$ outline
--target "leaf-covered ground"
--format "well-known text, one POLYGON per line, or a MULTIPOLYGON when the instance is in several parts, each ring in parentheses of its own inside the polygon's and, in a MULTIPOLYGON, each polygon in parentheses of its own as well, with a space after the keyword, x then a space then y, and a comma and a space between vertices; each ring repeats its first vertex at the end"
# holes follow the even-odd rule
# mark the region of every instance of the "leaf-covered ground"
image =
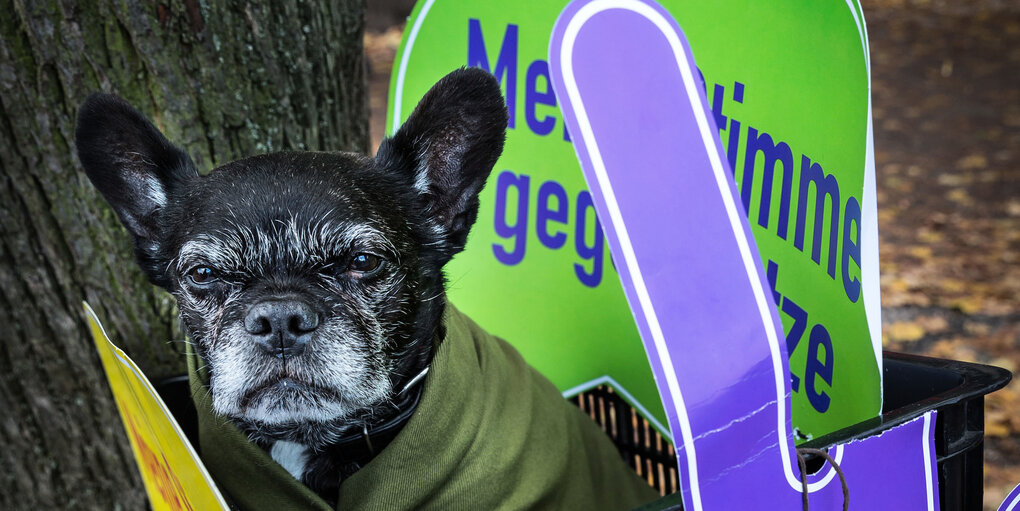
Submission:
MULTIPOLYGON (((997 365, 1015 372, 1020 365, 1020 317, 1017 306, 1020 295, 1020 25, 1020 4, 1014 1, 920 2, 873 0, 864 4, 871 50, 882 286, 884 341, 886 349, 997 365)), ((1020 383, 1016 382, 986 398, 985 443, 985 509, 995 509, 1012 487, 1020 482, 1020 383)))
MULTIPOLYGON (((870 40, 881 256, 884 346, 890 350, 993 364, 1015 371, 1020 365, 1020 314, 1017 309, 1020 292, 1020 3, 1013 0, 928 1, 864 0, 864 6, 870 40)), ((985 508, 994 510, 1013 486, 1020 482, 1020 381, 986 397, 985 508)), ((401 35, 400 26, 367 32, 365 42, 370 68, 370 98, 373 144, 377 146, 383 135, 390 70, 401 35)))

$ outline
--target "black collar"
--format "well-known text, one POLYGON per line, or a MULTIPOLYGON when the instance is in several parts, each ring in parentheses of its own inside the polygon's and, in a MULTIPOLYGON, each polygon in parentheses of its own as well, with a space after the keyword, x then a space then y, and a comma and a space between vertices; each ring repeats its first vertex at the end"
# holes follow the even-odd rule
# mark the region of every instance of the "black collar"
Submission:
POLYGON ((428 371, 428 366, 410 380, 397 394, 393 402, 388 404, 395 412, 376 420, 367 422, 360 427, 342 436, 327 448, 346 462, 352 462, 362 466, 369 462, 374 456, 388 445, 398 434, 417 408, 424 385, 421 384, 428 371))

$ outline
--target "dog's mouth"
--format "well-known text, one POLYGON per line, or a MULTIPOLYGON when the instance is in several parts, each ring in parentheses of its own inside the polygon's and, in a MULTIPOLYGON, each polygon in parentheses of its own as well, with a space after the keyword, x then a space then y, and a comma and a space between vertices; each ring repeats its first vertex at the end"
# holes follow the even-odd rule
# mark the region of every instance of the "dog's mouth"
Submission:
POLYGON ((305 381, 289 375, 285 375, 278 377, 270 378, 246 392, 240 401, 240 409, 243 414, 266 399, 282 404, 299 400, 333 401, 342 402, 342 397, 337 390, 324 387, 305 381))
POLYGON ((255 351, 242 335, 223 337, 238 342, 224 346, 210 356, 211 373, 210 385, 213 395, 213 408, 221 415, 261 428, 291 426, 298 424, 344 421, 367 413, 390 395, 389 376, 380 357, 365 355, 366 342, 348 336, 320 343, 300 356, 278 360, 255 351))

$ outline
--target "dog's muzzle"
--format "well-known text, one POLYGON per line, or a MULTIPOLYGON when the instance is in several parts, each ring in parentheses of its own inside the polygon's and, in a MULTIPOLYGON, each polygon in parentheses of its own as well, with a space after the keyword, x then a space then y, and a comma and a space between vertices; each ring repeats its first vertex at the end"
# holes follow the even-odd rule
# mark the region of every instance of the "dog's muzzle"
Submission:
POLYGON ((244 321, 244 327, 258 347, 268 354, 281 359, 300 355, 311 338, 319 323, 319 316, 310 306, 300 301, 290 300, 267 300, 256 304, 249 309, 244 321))

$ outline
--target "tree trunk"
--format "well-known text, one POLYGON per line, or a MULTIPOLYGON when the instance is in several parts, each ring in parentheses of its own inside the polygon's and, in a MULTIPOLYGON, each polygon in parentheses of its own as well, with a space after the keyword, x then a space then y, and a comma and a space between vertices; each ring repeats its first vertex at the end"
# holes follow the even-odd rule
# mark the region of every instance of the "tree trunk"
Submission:
POLYGON ((291 0, 133 2, 126 0, 5 0, 0 6, 0 324, 5 330, 0 345, 0 509, 142 509, 146 500, 130 449, 82 315, 81 300, 86 300, 97 310, 114 342, 124 348, 152 379, 183 372, 181 340, 171 298, 148 283, 134 264, 129 239, 112 212, 88 181, 74 156, 73 137, 77 107, 90 92, 101 90, 118 93, 153 120, 171 141, 187 150, 202 170, 239 157, 286 149, 366 151, 369 145, 362 50, 363 0, 333 0, 320 3, 291 0))

